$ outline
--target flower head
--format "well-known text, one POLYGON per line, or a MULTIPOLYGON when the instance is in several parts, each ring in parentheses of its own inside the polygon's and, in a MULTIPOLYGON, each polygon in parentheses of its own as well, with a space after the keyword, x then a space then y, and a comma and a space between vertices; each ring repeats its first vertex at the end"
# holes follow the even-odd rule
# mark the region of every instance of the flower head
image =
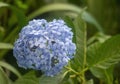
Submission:
POLYGON ((42 19, 40 20, 34 20, 30 21, 28 25, 23 28, 19 34, 19 37, 14 44, 13 52, 19 66, 25 68, 30 68, 43 71, 47 76, 53 76, 57 74, 68 62, 73 56, 75 53, 76 47, 74 43, 72 42, 73 34, 71 31, 71 28, 68 27, 63 20, 57 20, 55 19, 51 22, 47 22, 46 20, 42 19))

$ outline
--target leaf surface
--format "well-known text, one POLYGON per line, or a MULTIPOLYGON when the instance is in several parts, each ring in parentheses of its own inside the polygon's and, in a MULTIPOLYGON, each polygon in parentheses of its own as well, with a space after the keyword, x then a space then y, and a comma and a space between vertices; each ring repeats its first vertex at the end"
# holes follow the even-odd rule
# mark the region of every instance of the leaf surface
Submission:
POLYGON ((91 67, 95 67, 103 69, 106 69, 110 67, 110 66, 115 64, 119 62, 120 60, 120 35, 115 35, 117 36, 114 36, 107 40, 98 47, 98 45, 96 46, 94 46, 89 49, 88 50, 88 54, 87 61, 89 66, 91 67))

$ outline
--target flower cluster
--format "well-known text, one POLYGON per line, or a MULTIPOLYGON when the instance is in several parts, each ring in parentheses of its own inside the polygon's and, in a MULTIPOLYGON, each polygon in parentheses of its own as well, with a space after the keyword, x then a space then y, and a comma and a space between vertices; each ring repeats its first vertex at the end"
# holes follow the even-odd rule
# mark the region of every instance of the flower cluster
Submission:
POLYGON ((47 22, 46 20, 42 19, 41 20, 37 19, 39 20, 34 20, 30 21, 28 25, 23 28, 19 34, 19 37, 14 44, 13 53, 16 59, 19 66, 25 68, 29 68, 43 71, 47 76, 53 76, 57 74, 68 62, 73 56, 75 54, 76 46, 72 41, 73 35, 72 31, 71 33, 71 28, 68 27, 63 20, 57 20, 55 19, 51 22, 47 22))

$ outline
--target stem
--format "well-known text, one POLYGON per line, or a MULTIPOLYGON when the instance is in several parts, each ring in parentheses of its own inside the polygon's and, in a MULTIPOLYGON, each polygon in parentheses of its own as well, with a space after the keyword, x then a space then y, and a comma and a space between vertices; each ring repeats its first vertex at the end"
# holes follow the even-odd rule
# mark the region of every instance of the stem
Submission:
POLYGON ((86 67, 86 63, 87 53, 87 44, 86 46, 87 42, 86 44, 87 38, 86 25, 84 22, 84 29, 85 27, 84 31, 85 29, 84 34, 84 38, 85 36, 83 43, 84 41, 84 52, 83 65, 83 71, 81 72, 83 80, 82 78, 82 84, 86 84, 85 75, 86 68, 84 67, 86 67))
POLYGON ((69 70, 78 75, 79 73, 72 69, 72 68, 65 66, 65 68, 69 70))
POLYGON ((108 75, 108 74, 105 69, 106 80, 107 78, 107 84, 112 84, 112 81, 108 75))
POLYGON ((81 71, 81 73, 83 73, 89 69, 87 66, 86 68, 81 71))
POLYGON ((65 66, 66 69, 68 69, 68 71, 72 71, 74 73, 79 76, 78 82, 79 80, 79 83, 81 79, 81 84, 86 84, 85 75, 84 74, 86 70, 87 72, 88 68, 83 69, 81 72, 81 73, 76 72, 76 71, 69 67, 65 66))

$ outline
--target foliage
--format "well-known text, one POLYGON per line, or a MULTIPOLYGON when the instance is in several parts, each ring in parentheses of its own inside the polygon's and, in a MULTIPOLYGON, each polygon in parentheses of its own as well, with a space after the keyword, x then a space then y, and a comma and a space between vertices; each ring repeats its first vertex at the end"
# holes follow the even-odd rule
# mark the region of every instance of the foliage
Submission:
MULTIPOLYGON (((54 2, 47 2, 47 0, 41 0, 41 3, 37 3, 37 0, 33 1, 31 0, 27 1, 17 0, 1 0, 0 5, 0 60, 0 84, 118 84, 120 83, 119 79, 120 75, 119 73, 120 61, 120 34, 116 32, 117 35, 111 36, 113 35, 106 35, 105 32, 107 29, 101 27, 103 26, 105 27, 106 26, 102 24, 102 26, 98 23, 98 21, 94 18, 90 12, 86 11, 86 7, 82 8, 83 7, 79 7, 78 2, 80 1, 70 0, 50 0, 54 2), (59 74, 52 77, 45 76, 41 71, 29 70, 25 70, 18 67, 14 57, 13 56, 12 52, 13 46, 13 44, 17 37, 19 32, 23 26, 25 26, 29 20, 33 19, 34 18, 44 18, 48 20, 54 19, 55 18, 59 18, 64 19, 64 20, 71 29, 72 27, 72 32, 74 33, 73 40, 77 47, 76 53, 73 59, 69 61, 68 65, 64 67, 64 68, 59 74), (90 30, 90 26, 94 26, 95 29, 90 30), (97 30, 97 32, 92 34, 90 33, 97 30), (57 1, 62 2, 60 3, 56 3, 57 1), (75 4, 74 5, 69 3, 71 2, 75 4), (53 3, 51 4, 46 4, 48 3, 53 3)), ((93 1, 79 0, 84 4, 80 6, 86 6, 86 2, 88 5, 88 10, 92 10, 93 14, 95 11, 95 7, 92 7, 91 4, 94 6, 99 3, 93 1)), ((101 20, 100 17, 98 17, 98 20, 101 20)), ((102 0, 99 2, 103 4, 102 0)), ((112 1, 110 2, 116 2, 114 1, 110 0, 112 1)), ((102 6, 100 3, 100 7, 102 6)), ((117 30, 113 30, 111 31, 115 31, 117 30)))

